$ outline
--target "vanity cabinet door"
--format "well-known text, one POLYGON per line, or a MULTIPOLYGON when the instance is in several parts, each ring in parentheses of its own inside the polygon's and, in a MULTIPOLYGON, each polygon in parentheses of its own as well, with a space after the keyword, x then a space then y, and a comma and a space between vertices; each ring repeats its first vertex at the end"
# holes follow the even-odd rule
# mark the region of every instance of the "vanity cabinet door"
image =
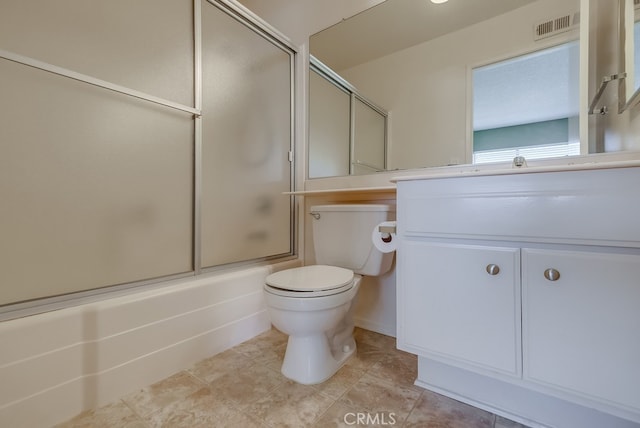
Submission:
POLYGON ((640 408, 640 255, 590 252, 523 249, 523 335, 524 379, 602 401, 613 402, 636 411, 640 408))
POLYGON ((398 330, 399 348, 473 370, 497 372, 512 376, 520 376, 520 293, 519 248, 491 247, 428 242, 421 240, 405 239, 399 251, 398 288, 398 330))

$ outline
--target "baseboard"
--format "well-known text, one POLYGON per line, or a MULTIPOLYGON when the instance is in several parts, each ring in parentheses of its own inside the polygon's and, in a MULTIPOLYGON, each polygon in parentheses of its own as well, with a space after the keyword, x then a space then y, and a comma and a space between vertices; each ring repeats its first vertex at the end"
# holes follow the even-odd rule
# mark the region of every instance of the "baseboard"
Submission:
POLYGON ((354 317, 354 322, 356 326, 361 328, 382 334, 393 337, 396 337, 396 333, 395 326, 383 324, 372 320, 356 317, 354 317))
POLYGON ((531 428, 551 428, 549 427, 522 417, 521 416, 487 404, 483 402, 476 401, 467 397, 443 388, 431 384, 418 379, 415 381, 415 385, 438 394, 451 398, 455 400, 489 412, 516 422, 531 428))
POLYGON ((529 427, 540 428, 552 427, 557 428, 600 428, 604 427, 617 428, 638 428, 640 425, 630 420, 622 418, 514 384, 455 367, 422 357, 418 357, 418 379, 416 385, 468 404, 521 423, 529 427))

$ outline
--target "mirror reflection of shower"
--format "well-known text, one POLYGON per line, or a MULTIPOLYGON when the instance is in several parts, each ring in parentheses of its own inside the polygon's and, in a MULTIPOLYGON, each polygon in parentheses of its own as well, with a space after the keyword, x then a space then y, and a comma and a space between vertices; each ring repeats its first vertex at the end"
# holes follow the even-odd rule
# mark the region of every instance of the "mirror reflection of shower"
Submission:
POLYGON ((317 178, 333 176, 369 174, 387 170, 386 147, 387 143, 388 113, 383 109, 361 95, 357 89, 315 58, 311 57, 310 81, 309 134, 309 178, 317 178))

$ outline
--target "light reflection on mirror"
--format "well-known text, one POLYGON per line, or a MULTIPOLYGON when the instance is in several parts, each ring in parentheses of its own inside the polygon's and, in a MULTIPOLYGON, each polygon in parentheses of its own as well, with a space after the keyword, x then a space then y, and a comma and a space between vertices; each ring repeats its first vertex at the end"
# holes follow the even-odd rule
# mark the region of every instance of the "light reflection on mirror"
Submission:
MULTIPOLYGON (((379 5, 312 36, 310 40, 310 52, 330 67, 368 98, 388 109, 390 114, 390 128, 387 145, 387 170, 432 167, 456 164, 469 164, 473 162, 473 110, 472 69, 477 66, 514 57, 578 40, 580 31, 576 27, 544 39, 534 39, 533 29, 536 24, 563 15, 576 16, 580 8, 580 0, 498 0, 450 1, 441 5, 403 0, 387 0, 379 5), (429 7, 437 9, 430 25, 425 24, 422 16, 417 17, 424 27, 432 27, 439 31, 433 38, 409 43, 378 55, 372 52, 374 45, 386 49, 395 42, 395 35, 404 36, 415 31, 409 21, 416 21, 416 16, 400 15, 394 10, 392 19, 384 18, 383 8, 392 9, 400 3, 424 6, 423 15, 429 7), (475 11, 476 21, 457 23, 453 30, 444 28, 444 24, 453 17, 463 19, 473 18, 473 7, 480 9, 475 11), (376 15, 377 22, 372 33, 367 33, 363 21, 376 15), (501 5, 509 9, 487 15, 490 9, 501 5), (351 51, 343 49, 352 43, 363 43, 351 51), (348 30, 352 24, 357 24, 357 29, 348 30)), ((578 69, 572 67, 570 71, 575 72, 574 81, 578 81, 578 69)), ((575 111, 560 118, 573 118, 575 111)), ((312 138, 308 152, 314 151, 312 138)))

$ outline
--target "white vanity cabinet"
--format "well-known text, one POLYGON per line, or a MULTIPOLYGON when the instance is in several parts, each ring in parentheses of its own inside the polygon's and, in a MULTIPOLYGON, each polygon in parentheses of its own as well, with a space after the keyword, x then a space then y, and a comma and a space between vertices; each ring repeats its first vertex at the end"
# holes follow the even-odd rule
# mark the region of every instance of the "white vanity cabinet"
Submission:
POLYGON ((417 354, 427 354, 437 359, 499 372, 509 375, 520 375, 520 287, 519 250, 515 248, 476 246, 412 240, 403 243, 400 269, 405 279, 402 285, 402 306, 404 349, 417 354))
POLYGON ((417 384, 535 426, 640 426, 640 417, 640 167, 596 170, 398 180, 397 323, 398 348, 419 355, 417 384))
POLYGON ((640 409, 640 255, 595 252, 524 249, 522 253, 522 290, 524 378, 541 384, 617 404, 632 409, 640 409))

